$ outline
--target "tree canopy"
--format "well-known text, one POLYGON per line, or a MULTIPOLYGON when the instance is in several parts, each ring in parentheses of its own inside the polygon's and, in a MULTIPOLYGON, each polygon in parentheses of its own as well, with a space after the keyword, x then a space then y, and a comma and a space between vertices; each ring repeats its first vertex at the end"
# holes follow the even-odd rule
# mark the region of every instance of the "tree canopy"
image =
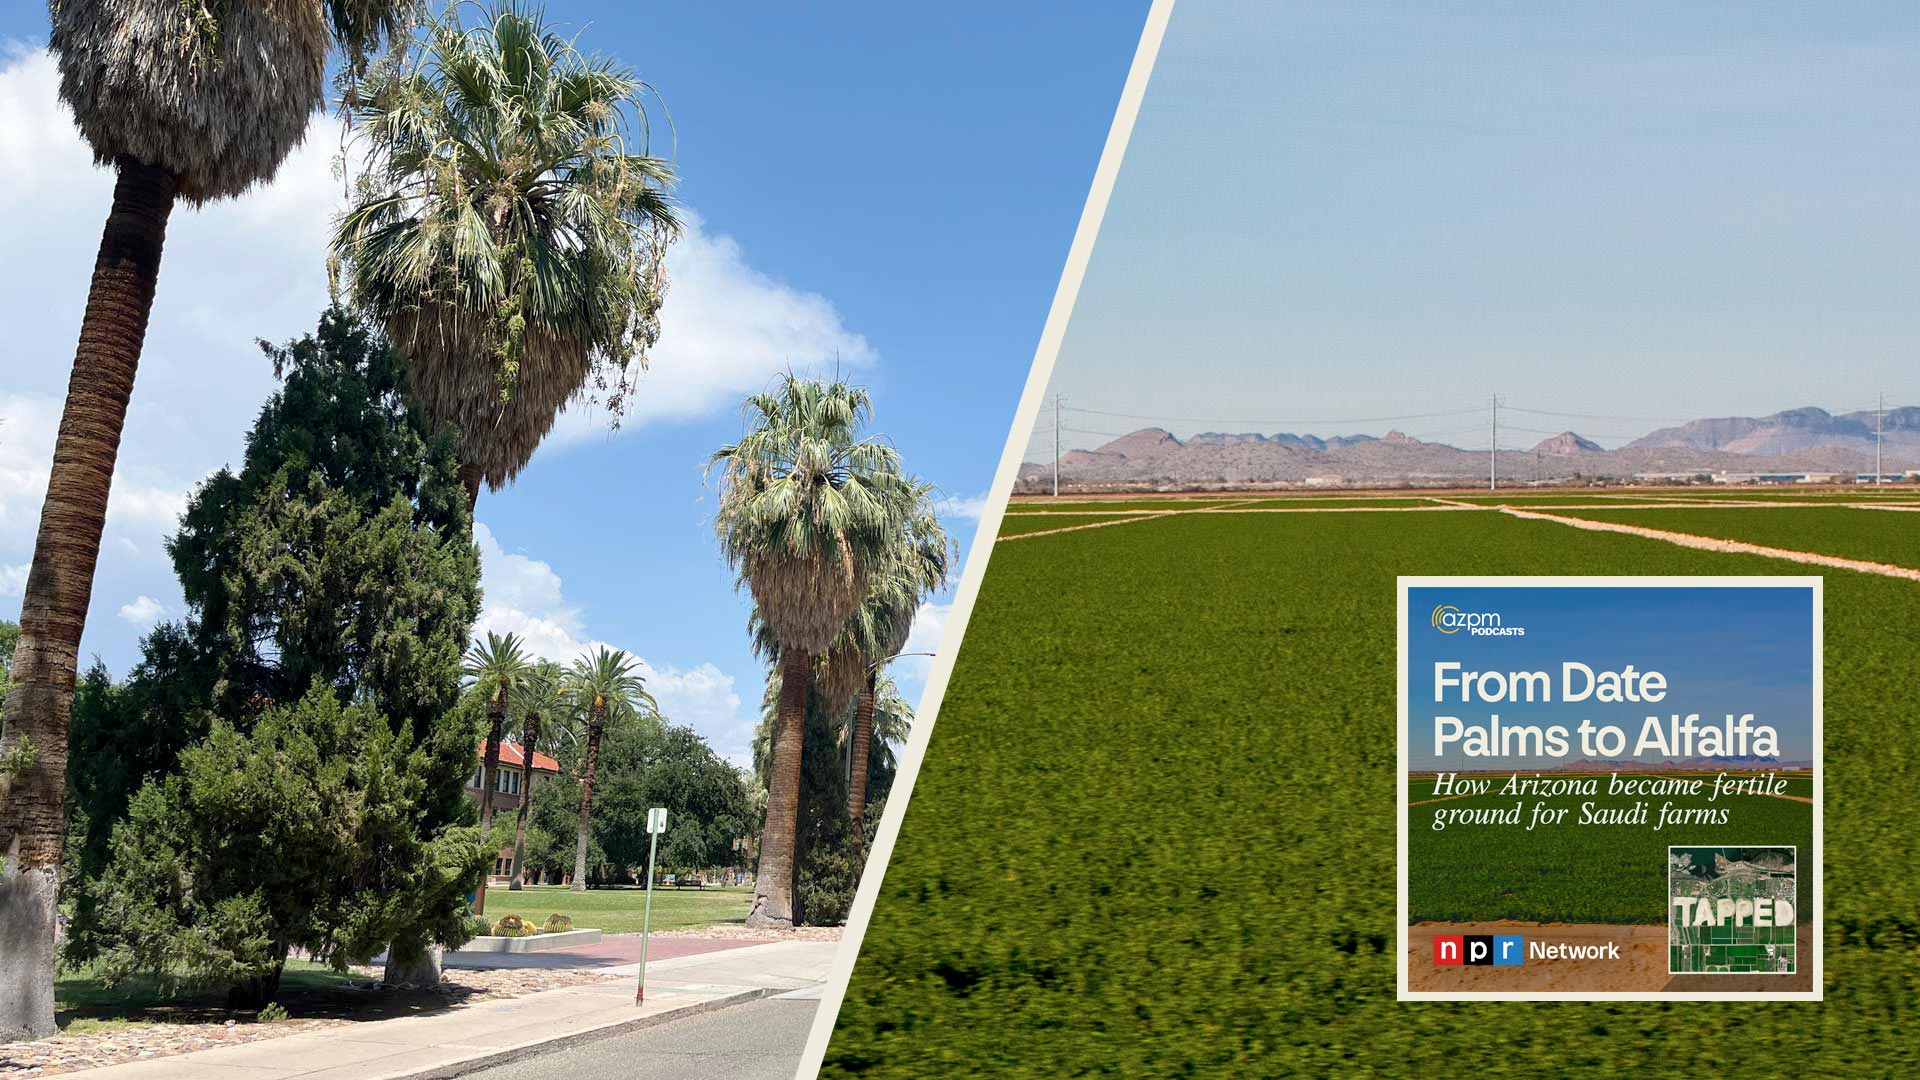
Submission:
POLYGON ((238 988, 235 1004, 257 1007, 270 1000, 290 949, 298 948, 338 969, 367 960, 394 941, 465 941, 465 895, 491 856, 475 827, 434 830, 424 807, 437 768, 426 750, 413 746, 368 704, 343 705, 327 685, 318 680, 295 704, 270 706, 246 732, 217 720, 207 738, 181 753, 176 773, 144 784, 132 798, 128 817, 112 830, 110 859, 99 877, 83 885, 99 914, 96 945, 102 973, 111 981, 143 972, 238 988))
MULTIPOLYGON (((84 828, 73 873, 85 879, 101 872, 108 857, 108 837, 142 783, 171 773, 182 750, 212 732, 216 719, 244 735, 267 710, 301 699, 318 683, 343 703, 365 704, 410 746, 427 748, 430 772, 420 796, 432 822, 450 823, 471 812, 462 793, 483 715, 460 701, 461 654, 479 606, 479 564, 449 442, 432 436, 428 421, 407 401, 404 369, 372 327, 337 307, 324 313, 315 332, 280 348, 261 344, 281 380, 248 434, 242 468, 217 472, 196 491, 168 547, 188 606, 184 621, 159 625, 143 639, 141 658, 124 684, 115 686, 102 668, 88 673, 75 699, 68 773, 71 821, 84 828)), ((96 928, 88 892, 81 891, 67 952, 78 960, 90 956, 96 928)))
MULTIPOLYGON (((692 869, 731 865, 739 859, 733 845, 751 831, 753 811, 750 794, 742 774, 718 756, 698 734, 683 725, 635 723, 614 728, 605 735, 600 752, 590 862, 624 868, 644 866, 648 842, 644 827, 647 810, 658 805, 669 810, 669 830, 660 843, 659 864, 665 868, 692 869)), ((581 797, 577 770, 571 768, 561 777, 537 788, 532 813, 535 829, 550 838, 573 834, 581 797)), ((547 858, 559 858, 557 863, 536 857, 536 842, 529 839, 529 860, 533 865, 561 866, 572 852, 554 849, 547 858)), ((562 750, 563 763, 578 756, 578 750, 562 750)))

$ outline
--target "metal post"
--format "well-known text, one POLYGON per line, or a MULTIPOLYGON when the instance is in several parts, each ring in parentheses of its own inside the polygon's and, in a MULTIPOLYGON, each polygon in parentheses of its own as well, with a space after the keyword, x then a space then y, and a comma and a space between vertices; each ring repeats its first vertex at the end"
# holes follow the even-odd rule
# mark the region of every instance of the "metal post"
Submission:
MULTIPOLYGON (((659 829, 653 828, 654 811, 649 812, 650 837, 643 919, 642 947, 639 966, 636 1005, 643 1004, 650 929, 650 915, 659 829)), ((665 811, 659 811, 663 819, 665 811)))
POLYGON ((1059 494, 1060 450, 1060 408, 1061 400, 1060 395, 1056 394, 1055 403, 1054 452, 1053 485, 1052 495, 1057 498, 1059 494))
POLYGON ((1497 408, 1498 400, 1496 394, 1491 398, 1490 415, 1490 430, 1491 440, 1490 451, 1489 484, 1490 490, 1497 490, 1497 408))

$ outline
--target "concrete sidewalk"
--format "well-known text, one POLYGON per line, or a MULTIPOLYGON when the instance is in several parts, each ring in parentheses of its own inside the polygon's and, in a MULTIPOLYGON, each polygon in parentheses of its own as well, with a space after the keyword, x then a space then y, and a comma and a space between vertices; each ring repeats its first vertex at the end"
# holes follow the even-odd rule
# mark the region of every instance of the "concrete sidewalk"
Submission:
POLYGON ((650 962, 645 1006, 633 1003, 638 963, 603 969, 628 977, 608 980, 606 985, 565 988, 447 1009, 433 1014, 345 1024, 320 1031, 65 1074, 107 1080, 434 1080, 509 1061, 550 1048, 616 1033, 770 995, 810 991, 825 981, 839 943, 789 940, 650 962))

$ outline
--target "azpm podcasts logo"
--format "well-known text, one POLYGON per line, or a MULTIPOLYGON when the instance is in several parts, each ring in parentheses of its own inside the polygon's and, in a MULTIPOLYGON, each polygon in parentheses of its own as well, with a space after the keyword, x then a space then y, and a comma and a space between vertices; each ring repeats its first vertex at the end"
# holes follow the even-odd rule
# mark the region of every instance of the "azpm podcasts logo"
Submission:
POLYGON ((1505 625, 1501 616, 1495 612, 1466 612, 1453 605, 1441 604, 1434 608, 1430 617, 1430 624, 1441 633, 1449 635, 1464 631, 1474 636, 1524 636, 1526 630, 1522 627, 1505 625))

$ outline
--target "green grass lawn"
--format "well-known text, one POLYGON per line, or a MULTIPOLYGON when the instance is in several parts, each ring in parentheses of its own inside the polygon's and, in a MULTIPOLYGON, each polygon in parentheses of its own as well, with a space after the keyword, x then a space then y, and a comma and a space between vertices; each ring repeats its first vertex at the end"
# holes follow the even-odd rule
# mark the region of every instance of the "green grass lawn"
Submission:
MULTIPOLYGON (((61 970, 55 989, 63 1030, 79 1033, 132 1025, 224 1018, 225 993, 188 987, 172 989, 145 975, 109 987, 89 969, 61 970)), ((576 894, 564 886, 531 886, 517 893, 501 888, 488 889, 486 914, 492 921, 512 913, 541 923, 551 913, 567 914, 578 928, 596 928, 611 933, 639 933, 646 893, 638 887, 603 888, 576 894)), ((743 923, 752 903, 751 886, 696 890, 654 889, 651 927, 657 931, 743 923)), ((341 975, 321 964, 291 959, 282 978, 281 996, 338 989, 365 981, 363 976, 341 975)))
MULTIPOLYGON (((609 933, 637 933, 641 930, 646 891, 637 887, 599 888, 577 893, 564 886, 530 886, 516 893, 501 887, 488 888, 485 916, 495 922, 509 913, 542 924, 550 914, 559 913, 571 918, 576 928, 597 928, 609 933)), ((718 924, 742 924, 750 910, 753 892, 750 886, 680 890, 655 886, 650 927, 656 930, 688 929, 718 924)))
MULTIPOLYGON (((225 991, 185 986, 170 988, 151 976, 138 976, 109 986, 90 968, 70 969, 63 967, 56 978, 56 1006, 63 1032, 75 1034, 156 1023, 198 1021, 227 1018, 225 991)), ((337 973, 325 965, 302 960, 289 960, 281 981, 281 996, 338 989, 366 981, 364 977, 337 973)))
POLYGON ((827 1055, 825 1077, 1068 1076, 1681 1076, 1753 1066, 1803 1075, 1920 1075, 1919 882, 1911 870, 1920 820, 1911 810, 1920 734, 1910 712, 1920 687, 1920 583, 1836 570, 1826 577, 1825 1002, 1400 1004, 1395 1000, 1396 574, 1807 574, 1815 568, 1486 513, 1366 514, 1197 514, 1006 544, 994 551, 827 1055))

